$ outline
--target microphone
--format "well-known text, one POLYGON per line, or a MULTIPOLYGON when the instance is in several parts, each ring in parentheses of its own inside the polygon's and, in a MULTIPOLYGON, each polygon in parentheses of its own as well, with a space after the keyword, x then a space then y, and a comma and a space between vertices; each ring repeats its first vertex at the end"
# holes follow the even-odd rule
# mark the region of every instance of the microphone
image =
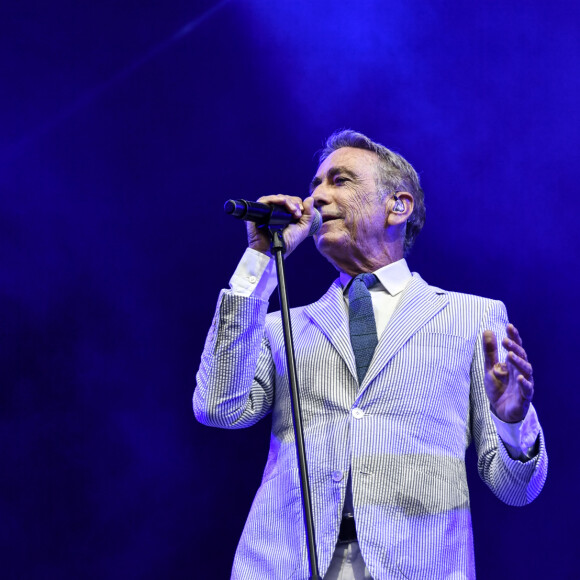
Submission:
MULTIPOLYGON (((281 225, 286 226, 292 223, 298 223, 297 219, 282 206, 265 204, 260 202, 248 201, 241 199, 236 200, 230 199, 224 205, 224 209, 225 213, 242 220, 255 222, 258 226, 277 225, 281 225)), ((316 234, 322 225, 322 216, 318 210, 313 209, 314 217, 308 236, 316 234)))

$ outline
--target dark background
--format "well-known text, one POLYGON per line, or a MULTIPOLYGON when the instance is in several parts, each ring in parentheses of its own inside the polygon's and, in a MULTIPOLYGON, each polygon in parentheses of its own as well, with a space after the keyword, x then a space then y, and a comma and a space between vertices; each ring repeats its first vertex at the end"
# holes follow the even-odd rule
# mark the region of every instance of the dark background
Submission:
MULTIPOLYGON (((226 286, 245 245, 244 227, 221 212, 229 197, 255 198, 270 193, 304 194, 317 165, 314 154, 334 129, 352 127, 402 153, 420 172, 426 194, 427 222, 408 263, 432 285, 502 299, 524 338, 536 375, 536 405, 546 433, 551 468, 543 494, 527 508, 504 507, 477 478, 472 449, 468 454, 478 573, 481 579, 578 578, 578 403, 578 201, 575 189, 579 178, 580 6, 576 1, 296 1, 102 1, 98 2, 10 0, 0 4, 0 293, 1 315, 0 572, 3 578, 228 578, 234 551, 266 458, 269 423, 233 433, 197 425, 190 404, 199 359, 219 289, 226 286)), ((288 261, 291 304, 304 304, 318 298, 334 279, 334 272, 307 241, 288 261)))

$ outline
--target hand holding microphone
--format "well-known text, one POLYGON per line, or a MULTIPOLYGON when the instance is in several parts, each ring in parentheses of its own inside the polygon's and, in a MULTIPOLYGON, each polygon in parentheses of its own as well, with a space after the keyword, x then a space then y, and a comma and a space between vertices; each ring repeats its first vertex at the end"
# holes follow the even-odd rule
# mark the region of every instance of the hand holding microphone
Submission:
POLYGON ((247 202, 243 200, 229 200, 224 207, 225 212, 247 221, 248 243, 250 248, 261 252, 270 255, 270 239, 266 228, 257 226, 270 224, 288 224, 283 233, 286 249, 286 255, 290 254, 307 236, 315 234, 321 226, 322 220, 320 214, 314 207, 314 200, 310 196, 303 201, 300 197, 281 195, 263 196, 255 202, 247 202))

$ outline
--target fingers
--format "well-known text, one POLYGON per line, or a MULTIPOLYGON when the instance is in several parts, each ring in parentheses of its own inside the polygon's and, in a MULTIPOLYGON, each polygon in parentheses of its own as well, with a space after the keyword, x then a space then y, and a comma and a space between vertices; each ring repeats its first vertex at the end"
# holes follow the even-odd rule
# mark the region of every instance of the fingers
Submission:
POLYGON ((508 365, 513 365, 517 371, 524 375, 529 380, 532 376, 532 367, 530 363, 525 359, 517 355, 514 351, 509 351, 506 361, 508 365))
POLYGON ((498 357, 497 340, 494 333, 488 329, 483 332, 483 347, 485 364, 485 368, 486 372, 491 371, 498 362, 498 357))
MULTIPOLYGON (((295 233, 293 240, 289 234, 289 230, 295 228, 299 231, 305 232, 309 231, 310 224, 313 218, 311 208, 312 202, 308 203, 302 201, 301 197, 278 194, 278 195, 261 196, 257 201, 264 204, 275 205, 285 208, 299 223, 291 225, 285 230, 284 236, 287 246, 286 256, 287 256, 300 241, 295 233)), ((266 228, 260 228, 250 221, 246 223, 249 247, 260 252, 270 255, 270 236, 266 228)))
POLYGON ((507 329, 508 336, 502 340, 502 344, 508 351, 507 362, 512 368, 512 372, 518 375, 516 379, 525 389, 529 385, 533 392, 533 369, 528 360, 527 354, 522 345, 522 339, 516 327, 512 324, 508 324, 507 329))
POLYGON ((485 331, 483 335, 483 345, 485 356, 486 381, 485 385, 487 394, 494 413, 501 419, 508 422, 515 422, 521 420, 526 414, 534 394, 533 370, 523 346, 521 337, 514 325, 508 324, 506 328, 507 336, 502 339, 502 345, 508 352, 504 363, 498 362, 497 339, 491 331, 485 331))
POLYGON ((314 211, 314 199, 311 195, 303 200, 303 209, 304 215, 308 215, 313 213, 314 211))
POLYGON ((518 385, 519 385, 522 396, 526 401, 531 402, 533 398, 534 391, 534 387, 533 380, 528 380, 520 374, 517 379, 518 385))
POLYGON ((520 357, 528 361, 527 354, 525 350, 522 345, 522 340, 519 332, 514 325, 510 323, 506 326, 506 330, 508 335, 502 339, 502 344, 507 351, 513 351, 520 357))
POLYGON ((260 197, 257 201, 261 203, 277 205, 284 207, 297 219, 301 219, 304 208, 303 202, 301 198, 296 196, 291 196, 280 194, 276 195, 272 195, 260 197))
POLYGON ((508 351, 506 362, 509 368, 510 373, 518 385, 522 398, 528 402, 531 402, 534 393, 533 366, 529 363, 526 351, 522 346, 522 340, 517 328, 512 324, 507 325, 507 332, 508 336, 503 339, 502 344, 508 351))
MULTIPOLYGON (((295 221, 284 228, 283 234, 285 245, 285 257, 289 256, 298 245, 308 237, 314 218, 314 200, 311 196, 303 200, 297 196, 291 196, 279 194, 260 197, 257 201, 261 203, 272 205, 276 205, 285 209, 294 217, 295 221)), ((251 248, 261 251, 269 255, 269 235, 265 228, 258 228, 253 224, 247 224, 249 244, 251 248)))
POLYGON ((507 360, 509 371, 513 378, 517 383, 520 388, 520 391, 524 399, 531 401, 534 392, 533 369, 529 362, 519 357, 513 352, 509 352, 507 360))
POLYGON ((522 346, 518 344, 509 338, 505 337, 502 341, 502 344, 507 351, 515 353, 519 357, 526 361, 528 360, 526 351, 524 350, 522 346))
POLYGON ((516 343, 520 346, 522 346, 522 340, 518 330, 517 329, 513 324, 509 323, 506 328, 509 339, 510 338, 516 343))

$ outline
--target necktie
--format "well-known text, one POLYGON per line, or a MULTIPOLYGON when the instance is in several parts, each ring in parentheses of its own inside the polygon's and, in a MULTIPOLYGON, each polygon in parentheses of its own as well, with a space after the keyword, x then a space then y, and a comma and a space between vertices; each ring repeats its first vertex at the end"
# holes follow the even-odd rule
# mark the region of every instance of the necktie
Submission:
POLYGON ((370 293, 368 288, 377 282, 376 276, 370 273, 356 275, 349 288, 349 322, 351 342, 355 357, 359 385, 362 383, 371 361, 378 341, 375 321, 370 293))

